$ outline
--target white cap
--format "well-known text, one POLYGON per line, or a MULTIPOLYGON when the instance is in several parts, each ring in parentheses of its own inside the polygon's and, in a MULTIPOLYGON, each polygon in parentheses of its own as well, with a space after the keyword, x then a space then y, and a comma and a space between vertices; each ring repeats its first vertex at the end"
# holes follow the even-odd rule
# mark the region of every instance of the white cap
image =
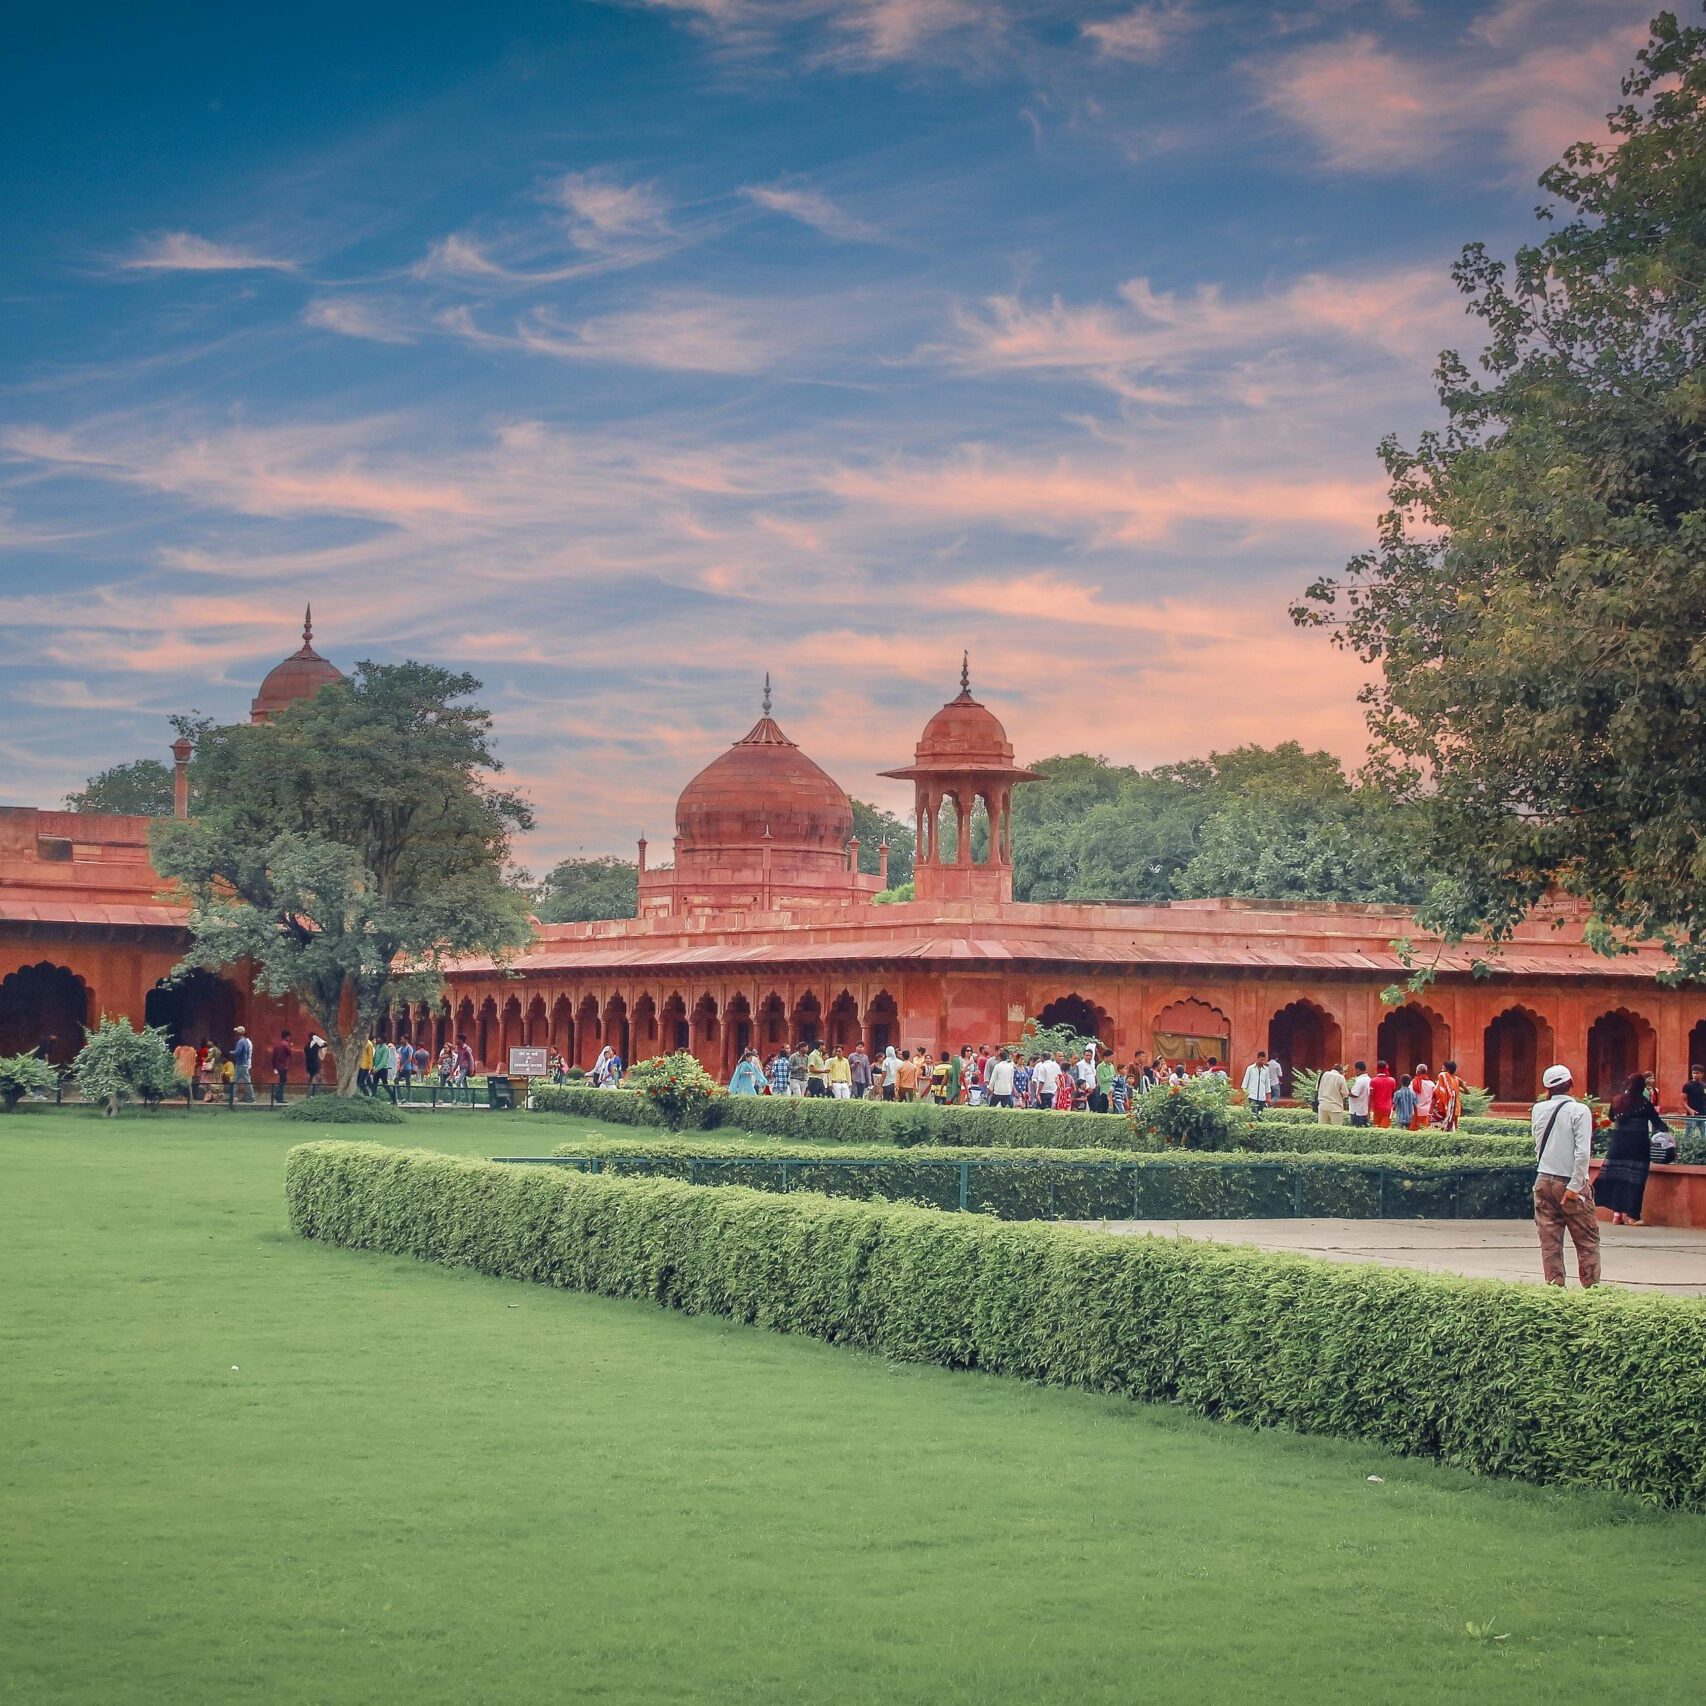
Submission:
POLYGON ((1544 1071, 1542 1082, 1547 1089, 1561 1088, 1572 1083, 1572 1074, 1569 1068, 1561 1064, 1555 1064, 1544 1071))

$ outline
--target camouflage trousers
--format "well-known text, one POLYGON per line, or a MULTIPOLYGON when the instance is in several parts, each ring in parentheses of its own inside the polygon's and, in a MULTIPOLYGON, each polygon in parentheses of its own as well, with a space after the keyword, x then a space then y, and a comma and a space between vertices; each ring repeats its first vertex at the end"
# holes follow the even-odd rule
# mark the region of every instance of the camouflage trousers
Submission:
POLYGON ((1544 1173, 1537 1177, 1533 1193, 1534 1211, 1546 1283, 1562 1287, 1566 1282, 1563 1250, 1566 1233, 1574 1244, 1580 1282, 1585 1288, 1597 1284, 1600 1278, 1600 1231, 1590 1184, 1585 1184, 1574 1207, 1564 1204, 1567 1179, 1544 1173))

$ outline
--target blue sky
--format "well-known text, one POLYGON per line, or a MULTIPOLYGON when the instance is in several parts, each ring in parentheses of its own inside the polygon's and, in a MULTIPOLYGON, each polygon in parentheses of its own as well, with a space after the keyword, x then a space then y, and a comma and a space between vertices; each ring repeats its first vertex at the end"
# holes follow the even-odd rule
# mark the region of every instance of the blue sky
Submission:
POLYGON ((1573 138, 1597 133, 1652 8, 1609 0, 1452 4, 1063 4, 1048 0, 566 0, 554 5, 36 10, 4 68, 6 246, 0 258, 0 558, 12 644, 0 688, 0 802, 49 804, 103 765, 164 749, 172 710, 237 717, 314 602, 317 646, 337 663, 416 656, 474 670, 497 717, 501 755, 541 814, 528 862, 664 839, 680 784, 751 723, 769 669, 782 725, 856 794, 901 803, 873 773, 905 760, 923 720, 955 687, 961 648, 1024 757, 1080 748, 1143 764, 1288 736, 1357 754, 1356 668, 1284 616, 1297 589, 1369 543, 1382 495, 1375 443, 1432 419, 1431 363, 1441 346, 1477 347, 1447 270, 1465 240, 1507 251, 1531 232, 1537 173, 1573 138))

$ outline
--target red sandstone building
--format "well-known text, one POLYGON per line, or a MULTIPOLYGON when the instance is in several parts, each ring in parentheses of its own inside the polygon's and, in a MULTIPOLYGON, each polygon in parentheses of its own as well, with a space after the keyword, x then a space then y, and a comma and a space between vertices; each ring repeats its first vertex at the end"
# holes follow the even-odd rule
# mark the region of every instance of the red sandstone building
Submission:
MULTIPOLYGON (((651 867, 642 842, 638 918, 545 927, 509 967, 468 961, 452 972, 443 1002, 391 1014, 386 1029, 433 1045, 465 1033, 486 1065, 499 1066, 512 1046, 549 1044, 584 1065, 609 1041, 629 1060, 681 1046, 725 1078, 742 1049, 804 1038, 934 1050, 1013 1038, 1028 1016, 1073 1023, 1127 1057, 1136 1050, 1244 1062, 1264 1047, 1292 1068, 1383 1056, 1404 1067, 1456 1057, 1463 1075, 1511 1103, 1532 1099, 1543 1066, 1561 1058, 1599 1095, 1631 1070, 1654 1072, 1670 1106, 1691 1061, 1706 1061, 1706 989, 1661 987, 1654 950, 1610 961, 1587 950, 1569 914, 1533 918, 1480 979, 1470 969, 1486 949, 1447 950, 1425 996, 1387 1009, 1379 993, 1406 973, 1390 943, 1404 936, 1431 952, 1406 912, 1365 905, 1206 901, 1150 905, 1017 903, 1012 900, 1011 797, 1029 782, 997 717, 973 697, 962 672, 961 693, 928 720, 910 764, 884 773, 913 782, 918 840, 914 901, 874 905, 883 877, 860 874, 849 795, 786 736, 771 715, 768 687, 759 723, 690 782, 678 800, 672 864, 651 867)), ((188 939, 147 860, 147 820, 12 808, 0 817, 0 1054, 56 1036, 55 1055, 66 1058, 101 1011, 166 1024, 175 1034, 223 1040, 242 1021, 264 1041, 297 1014, 254 995, 245 974, 165 983, 188 939)), ((339 676, 305 641, 266 678, 251 710, 257 722, 339 676)))

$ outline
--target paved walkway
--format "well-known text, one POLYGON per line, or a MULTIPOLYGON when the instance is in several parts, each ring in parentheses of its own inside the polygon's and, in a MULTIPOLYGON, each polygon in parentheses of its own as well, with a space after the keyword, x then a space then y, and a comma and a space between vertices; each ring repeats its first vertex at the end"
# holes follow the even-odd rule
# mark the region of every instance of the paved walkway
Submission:
MULTIPOLYGON (((1287 1219, 1283 1220, 1121 1221, 1090 1223, 1115 1234, 1187 1237, 1231 1244, 1250 1244, 1267 1251, 1286 1251, 1348 1263, 1362 1262, 1540 1284, 1539 1252, 1534 1227, 1528 1221, 1287 1219)), ((1601 1226, 1602 1280, 1636 1290, 1683 1296, 1706 1296, 1706 1229, 1601 1226)), ((1565 1256, 1574 1287, 1574 1253, 1566 1242, 1565 1256)))

